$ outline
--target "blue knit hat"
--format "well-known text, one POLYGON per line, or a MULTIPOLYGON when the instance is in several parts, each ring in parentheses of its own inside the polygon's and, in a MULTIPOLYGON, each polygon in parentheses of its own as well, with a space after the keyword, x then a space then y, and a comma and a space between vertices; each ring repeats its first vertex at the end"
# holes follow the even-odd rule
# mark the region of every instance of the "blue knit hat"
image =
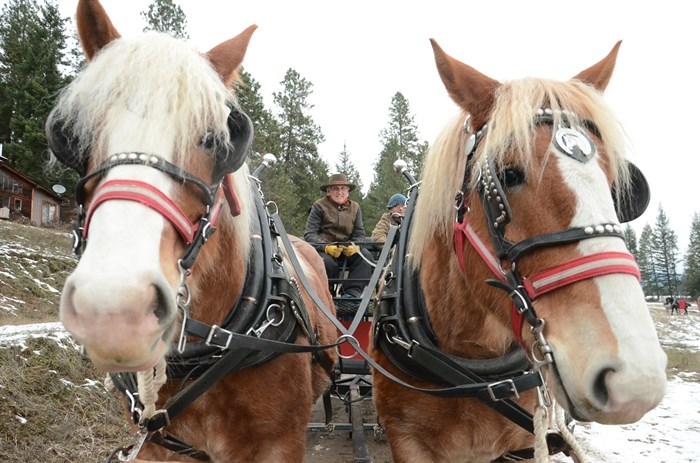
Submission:
POLYGON ((407 200, 405 196, 399 193, 395 193, 397 194, 392 195, 389 200, 387 204, 387 209, 390 209, 398 205, 405 205, 405 204, 407 200))

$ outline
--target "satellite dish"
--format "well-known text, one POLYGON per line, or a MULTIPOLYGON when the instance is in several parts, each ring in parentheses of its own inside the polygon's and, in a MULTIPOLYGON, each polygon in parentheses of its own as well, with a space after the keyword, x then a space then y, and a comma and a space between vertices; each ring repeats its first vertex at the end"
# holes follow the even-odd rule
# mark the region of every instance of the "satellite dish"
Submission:
POLYGON ((60 195, 66 192, 66 188, 62 185, 58 184, 56 184, 52 186, 53 191, 58 194, 60 195))

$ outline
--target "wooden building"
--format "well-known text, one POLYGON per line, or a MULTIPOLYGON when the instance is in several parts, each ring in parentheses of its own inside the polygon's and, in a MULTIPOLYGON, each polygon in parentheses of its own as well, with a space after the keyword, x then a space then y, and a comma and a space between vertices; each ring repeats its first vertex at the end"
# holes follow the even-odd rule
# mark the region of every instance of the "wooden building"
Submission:
POLYGON ((62 197, 18 172, 4 162, 0 162, 0 218, 5 219, 21 216, 28 218, 32 224, 44 225, 58 222, 60 220, 62 197))

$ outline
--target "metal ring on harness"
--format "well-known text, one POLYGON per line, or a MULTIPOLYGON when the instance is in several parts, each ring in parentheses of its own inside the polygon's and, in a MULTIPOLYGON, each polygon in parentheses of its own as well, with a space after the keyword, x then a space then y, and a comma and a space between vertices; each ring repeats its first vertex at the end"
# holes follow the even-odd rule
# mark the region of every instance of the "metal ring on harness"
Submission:
POLYGON ((340 358, 348 360, 354 358, 357 353, 360 346, 359 341, 351 334, 344 334, 338 337, 337 342, 334 348, 335 348, 337 354, 340 358), (353 350, 355 351, 350 354, 346 355, 342 354, 340 350, 340 346, 346 342, 353 346, 353 350))
POLYGON ((279 210, 277 204, 273 201, 269 201, 265 203, 265 209, 269 217, 270 216, 278 214, 279 210), (270 213, 270 207, 273 206, 274 206, 274 212, 272 213, 270 213))

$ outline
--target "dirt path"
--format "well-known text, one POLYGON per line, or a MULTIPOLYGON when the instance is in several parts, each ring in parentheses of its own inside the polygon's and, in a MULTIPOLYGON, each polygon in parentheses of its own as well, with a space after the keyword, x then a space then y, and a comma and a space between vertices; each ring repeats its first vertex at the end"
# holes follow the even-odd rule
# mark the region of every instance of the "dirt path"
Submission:
MULTIPOLYGON (((304 463, 354 463, 354 456, 352 437, 350 430, 350 416, 346 409, 345 404, 338 399, 332 399, 332 405, 333 413, 332 424, 335 424, 335 429, 329 428, 323 429, 324 417, 324 409, 321 399, 316 405, 313 410, 311 422, 319 426, 307 432, 307 449, 304 463)), ((367 444, 369 459, 363 461, 369 463, 391 463, 392 461, 389 445, 384 436, 376 430, 377 419, 371 399, 366 399, 361 402, 362 417, 365 427, 365 437, 367 444)))

